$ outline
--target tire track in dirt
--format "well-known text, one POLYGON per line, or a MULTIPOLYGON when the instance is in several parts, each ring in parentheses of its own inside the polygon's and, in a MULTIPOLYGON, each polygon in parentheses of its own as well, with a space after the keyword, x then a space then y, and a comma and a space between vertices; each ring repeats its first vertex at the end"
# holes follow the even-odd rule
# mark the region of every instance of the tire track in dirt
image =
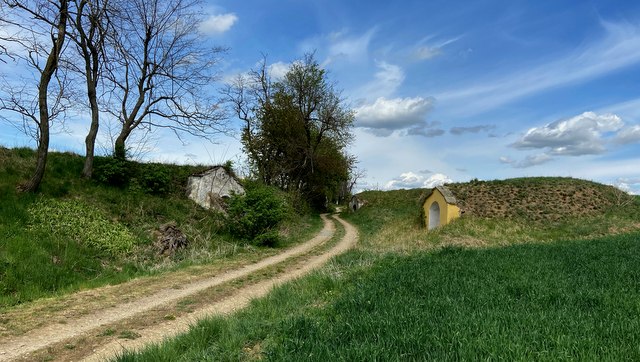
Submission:
POLYGON ((332 258, 355 246, 358 239, 358 232, 356 228, 336 215, 332 215, 334 219, 341 223, 345 230, 345 234, 339 242, 328 251, 320 255, 311 257, 298 264, 298 266, 276 277, 243 287, 230 296, 212 304, 205 308, 195 311, 187 316, 158 325, 141 332, 142 337, 132 340, 115 340, 101 347, 91 355, 81 361, 94 362, 112 359, 126 351, 138 350, 149 344, 160 343, 165 339, 173 337, 185 332, 199 320, 210 316, 230 314, 247 306, 251 300, 264 296, 277 286, 305 275, 322 266, 332 258))
POLYGON ((28 332, 18 337, 13 337, 0 341, 0 361, 7 361, 20 358, 28 358, 29 353, 37 351, 64 340, 80 336, 96 328, 123 320, 165 304, 176 301, 207 289, 241 278, 248 276, 260 270, 273 266, 293 257, 302 255, 332 238, 335 232, 335 224, 324 213, 321 217, 324 223, 323 229, 311 240, 278 254, 240 268, 227 271, 217 276, 193 282, 185 285, 178 289, 168 286, 151 295, 129 302, 109 307, 83 317, 78 318, 67 324, 60 324, 52 322, 45 326, 28 332))

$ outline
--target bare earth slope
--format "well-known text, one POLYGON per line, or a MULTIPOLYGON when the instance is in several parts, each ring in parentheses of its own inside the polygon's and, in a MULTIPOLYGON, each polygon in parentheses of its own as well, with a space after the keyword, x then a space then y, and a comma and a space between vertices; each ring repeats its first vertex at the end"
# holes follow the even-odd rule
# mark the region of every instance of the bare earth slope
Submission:
POLYGON ((20 324, 20 318, 35 313, 39 318, 30 318, 21 335, 15 336, 6 333, 0 337, 0 361, 41 359, 54 360, 102 360, 113 356, 124 349, 137 348, 187 330, 190 324, 207 315, 229 313, 245 306, 250 300, 264 295, 275 286, 303 275, 320 266, 332 257, 345 251, 356 243, 358 230, 335 215, 334 218, 342 224, 345 230, 343 238, 329 250, 314 254, 313 251, 332 238, 335 232, 335 224, 323 214, 324 227, 314 238, 300 245, 254 263, 218 272, 214 274, 204 272, 199 277, 182 275, 175 278, 164 276, 137 288, 134 282, 102 288, 76 293, 85 295, 78 300, 86 301, 90 308, 79 311, 69 311, 66 307, 56 311, 55 301, 41 303, 6 314, 2 318, 16 318, 15 325, 20 324))

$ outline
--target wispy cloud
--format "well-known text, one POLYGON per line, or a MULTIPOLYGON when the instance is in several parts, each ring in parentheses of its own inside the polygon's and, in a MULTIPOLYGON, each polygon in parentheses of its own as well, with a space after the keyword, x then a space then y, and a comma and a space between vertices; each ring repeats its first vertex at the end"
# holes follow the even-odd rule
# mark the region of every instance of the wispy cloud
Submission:
POLYGON ((434 58, 443 54, 443 49, 444 47, 457 41, 463 37, 459 36, 457 37, 451 38, 434 44, 430 42, 433 37, 428 37, 424 39, 418 44, 413 52, 413 57, 418 60, 428 60, 434 58))
POLYGON ((382 61, 376 61, 377 70, 374 75, 373 79, 357 89, 354 93, 359 95, 363 95, 365 99, 371 101, 383 97, 389 97, 393 95, 397 89, 401 86, 405 79, 405 74, 403 69, 399 66, 382 61))
POLYGON ((489 132, 495 129, 497 127, 494 125, 475 125, 477 126, 459 127, 453 127, 450 129, 450 133, 454 135, 473 134, 475 134, 483 132, 489 132))
POLYGON ((625 144, 640 143, 640 125, 635 125, 626 127, 619 131, 614 141, 619 144, 625 144))
POLYGON ((543 154, 531 155, 526 156, 524 159, 518 161, 506 156, 500 157, 499 161, 504 164, 508 164, 515 168, 527 168, 535 166, 544 164, 554 159, 553 157, 545 153, 541 153, 543 154))
POLYGON ((344 61, 349 62, 359 62, 368 60, 369 50, 369 46, 372 39, 376 32, 375 27, 362 34, 355 35, 346 30, 339 31, 328 34, 324 34, 306 39, 300 43, 299 47, 301 51, 306 53, 321 50, 326 57, 321 65, 325 67, 331 64, 344 61))
POLYGON ((560 58, 529 69, 513 69, 507 74, 494 78, 479 79, 469 86, 435 95, 439 102, 443 104, 466 104, 459 113, 474 114, 493 109, 508 102, 553 88, 584 82, 602 76, 611 72, 640 62, 640 53, 636 50, 640 48, 640 24, 602 22, 603 27, 606 33, 605 37, 560 58))

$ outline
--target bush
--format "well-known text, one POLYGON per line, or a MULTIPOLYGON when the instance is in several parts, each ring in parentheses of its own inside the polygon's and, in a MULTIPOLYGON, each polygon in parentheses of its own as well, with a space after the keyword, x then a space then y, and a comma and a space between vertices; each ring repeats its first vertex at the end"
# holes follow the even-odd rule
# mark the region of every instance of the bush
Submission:
POLYGON ((67 200, 43 199, 33 205, 29 210, 31 218, 31 228, 38 229, 60 236, 75 240, 81 243, 107 252, 113 255, 117 255, 131 250, 135 243, 135 239, 128 229, 122 225, 111 221, 99 210, 91 207, 77 200, 67 200))
POLYGON ((119 187, 123 187, 127 185, 131 177, 130 164, 125 160, 113 157, 109 157, 105 158, 96 158, 97 162, 95 168, 94 177, 98 182, 109 185, 119 187))
POLYGON ((279 236, 276 230, 277 226, 285 219, 289 211, 289 207, 284 196, 277 190, 271 187, 256 184, 248 186, 244 195, 236 195, 231 198, 229 202, 228 217, 228 223, 231 234, 236 237, 251 241, 256 245, 275 246, 279 240, 279 236))
POLYGON ((158 164, 141 164, 137 174, 136 182, 138 187, 145 193, 155 195, 165 195, 169 193, 171 189, 171 178, 167 166, 158 164))

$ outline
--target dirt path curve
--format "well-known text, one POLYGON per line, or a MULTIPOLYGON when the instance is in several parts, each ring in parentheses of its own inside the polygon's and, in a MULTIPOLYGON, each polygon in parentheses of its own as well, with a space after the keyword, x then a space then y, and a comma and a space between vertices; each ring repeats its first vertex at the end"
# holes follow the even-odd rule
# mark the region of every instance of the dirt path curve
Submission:
POLYGON ((297 268, 290 270, 273 278, 241 288, 229 297, 212 304, 205 308, 196 311, 185 317, 164 323, 144 331, 142 336, 134 340, 122 340, 114 341, 97 350, 91 355, 82 360, 88 362, 111 360, 126 350, 137 350, 149 344, 158 343, 167 338, 173 337, 186 331, 199 320, 209 316, 228 314, 232 313, 247 306, 252 299, 263 297, 276 286, 300 277, 323 265, 332 258, 346 251, 354 246, 358 239, 358 232, 356 228, 336 215, 332 215, 334 219, 341 223, 345 229, 345 234, 335 246, 325 253, 306 259, 297 268))
MULTIPOLYGON (((225 272, 217 276, 187 284, 178 289, 168 286, 151 295, 129 302, 109 307, 79 318, 68 324, 51 323, 41 328, 30 331, 21 336, 0 340, 0 361, 24 358, 30 353, 73 337, 77 337, 99 327, 123 320, 165 304, 181 299, 199 292, 246 276, 294 257, 302 255, 332 238, 335 232, 335 224, 325 215, 321 215, 325 226, 313 239, 284 252, 243 267, 225 272)), ((144 337, 131 341, 138 345, 144 344, 146 340, 153 341, 168 335, 174 323, 177 327, 181 321, 186 326, 195 319, 216 312, 217 308, 226 305, 221 311, 228 312, 245 305, 249 299, 265 294, 268 289, 280 282, 294 278, 312 269, 306 266, 299 269, 266 281, 240 289, 231 296, 207 308, 208 312, 196 311, 188 316, 188 321, 177 319, 144 331, 144 337), (155 335, 157 339, 148 339, 155 335)), ((310 259, 307 264, 317 266, 348 247, 357 239, 357 230, 348 224, 346 234, 342 241, 327 253, 310 259), (348 236, 354 240, 339 250, 345 242, 348 236)), ((116 348, 107 344, 94 356, 100 360, 113 355, 113 351, 129 346, 128 341, 116 341, 116 348)), ((339 222, 344 223, 340 218, 334 216, 339 222)))

